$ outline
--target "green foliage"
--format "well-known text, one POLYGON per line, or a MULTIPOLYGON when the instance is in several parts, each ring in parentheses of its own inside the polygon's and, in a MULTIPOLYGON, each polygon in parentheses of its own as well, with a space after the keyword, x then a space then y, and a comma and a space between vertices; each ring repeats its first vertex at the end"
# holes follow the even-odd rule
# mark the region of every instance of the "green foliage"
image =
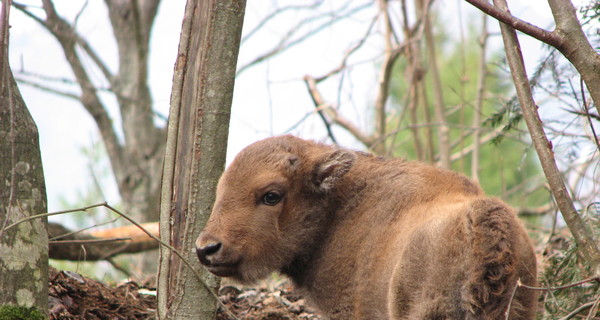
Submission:
POLYGON ((12 305, 2 305, 0 308, 0 320, 44 320, 45 316, 44 313, 33 307, 28 307, 30 308, 20 306, 12 305))
MULTIPOLYGON (((554 236, 550 240, 545 252, 547 264, 540 280, 540 286, 549 288, 565 286, 586 279, 595 273, 578 253, 574 239, 570 236, 554 236)), ((562 289, 548 291, 542 296, 545 313, 539 318, 544 320, 551 319, 565 318, 569 314, 581 308, 581 311, 577 313, 586 318, 592 307, 600 298, 600 282, 596 280, 584 283, 580 285, 562 289)), ((595 233, 596 239, 600 234, 600 218, 599 214, 600 202, 588 207, 582 215, 595 233)), ((578 316, 572 319, 579 319, 578 316)))
MULTIPOLYGON (((485 98, 482 108, 482 137, 494 131, 499 131, 498 135, 480 146, 479 168, 479 180, 485 191, 489 194, 501 197, 515 206, 538 206, 548 202, 548 192, 542 188, 543 181, 535 153, 526 135, 521 113, 515 98, 511 98, 512 85, 510 77, 500 65, 502 51, 488 52, 488 60, 497 63, 487 63, 485 98)), ((480 50, 476 28, 472 26, 464 43, 443 34, 438 34, 438 48, 444 48, 442 53, 438 54, 438 64, 442 83, 453 154, 459 154, 473 145, 473 121, 475 114, 480 50)), ((410 117, 409 102, 409 85, 404 76, 408 66, 404 59, 397 63, 391 87, 392 100, 396 108, 395 116, 389 116, 388 128, 398 128, 392 153, 396 156, 433 162, 438 159, 419 159, 414 142, 414 127, 418 128, 421 141, 437 156, 438 144, 435 133, 437 125, 433 116, 434 112, 432 85, 429 75, 425 77, 426 99, 426 110, 420 104, 416 121, 410 117), (427 141, 427 129, 433 138, 427 141)), ((472 154, 465 151, 465 155, 453 163, 453 169, 471 176, 472 154)))

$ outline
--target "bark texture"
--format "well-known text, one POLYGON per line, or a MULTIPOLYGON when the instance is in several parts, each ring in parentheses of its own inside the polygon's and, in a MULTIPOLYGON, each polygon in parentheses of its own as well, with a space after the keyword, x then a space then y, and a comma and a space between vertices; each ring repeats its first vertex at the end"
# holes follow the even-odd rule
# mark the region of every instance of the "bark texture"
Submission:
POLYGON ((5 227, 25 217, 47 211, 45 184, 39 146, 37 128, 21 96, 9 66, 7 57, 8 47, 8 3, 4 0, 2 10, 0 58, 0 289, 0 307, 13 306, 36 309, 42 314, 47 314, 48 296, 48 244, 45 219, 37 219, 19 224, 9 230, 5 227))
POLYGON ((170 244, 184 254, 203 275, 206 286, 196 279, 191 271, 172 253, 162 247, 159 270, 159 304, 158 311, 160 319, 214 319, 216 312, 216 302, 206 287, 211 287, 214 291, 218 286, 218 280, 199 266, 194 250, 194 242, 211 212, 217 182, 224 167, 234 81, 245 7, 245 1, 189 0, 186 6, 177 61, 175 66, 163 180, 161 204, 161 238, 169 240, 170 244))

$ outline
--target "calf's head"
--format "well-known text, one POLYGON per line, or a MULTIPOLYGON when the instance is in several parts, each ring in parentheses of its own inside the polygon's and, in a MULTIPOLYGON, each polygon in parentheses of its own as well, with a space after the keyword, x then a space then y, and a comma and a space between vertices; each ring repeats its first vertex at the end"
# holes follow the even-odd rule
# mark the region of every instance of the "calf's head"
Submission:
POLYGON ((216 198, 210 218, 196 241, 197 253, 200 261, 210 272, 223 277, 232 277, 241 282, 252 282, 263 278, 273 271, 282 269, 311 248, 326 224, 328 207, 331 200, 328 196, 342 182, 342 178, 351 168, 356 157, 353 152, 341 149, 336 149, 290 136, 283 136, 262 140, 242 150, 221 177, 217 187, 216 198))

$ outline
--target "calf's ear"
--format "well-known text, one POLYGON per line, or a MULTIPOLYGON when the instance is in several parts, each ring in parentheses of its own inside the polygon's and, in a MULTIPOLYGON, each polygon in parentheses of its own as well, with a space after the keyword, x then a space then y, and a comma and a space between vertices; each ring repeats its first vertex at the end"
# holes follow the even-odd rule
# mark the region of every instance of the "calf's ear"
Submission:
POLYGON ((347 150, 339 149, 328 154, 317 162, 312 173, 312 181, 317 189, 317 190, 325 192, 334 188, 336 184, 352 167, 356 158, 355 153, 347 150))

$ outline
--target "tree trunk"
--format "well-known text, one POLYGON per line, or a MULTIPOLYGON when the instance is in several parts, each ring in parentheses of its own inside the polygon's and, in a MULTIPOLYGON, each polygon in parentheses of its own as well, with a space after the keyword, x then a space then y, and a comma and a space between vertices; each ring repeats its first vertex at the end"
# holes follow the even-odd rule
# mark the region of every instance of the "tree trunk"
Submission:
POLYGON ((202 268, 198 262, 194 250, 194 243, 211 210, 217 181, 224 169, 233 87, 245 7, 245 0, 227 1, 212 0, 208 1, 188 0, 184 17, 177 61, 175 67, 164 171, 161 204, 161 238, 169 241, 174 248, 180 251, 203 276, 205 285, 197 279, 182 261, 168 250, 162 248, 159 269, 158 297, 159 301, 158 314, 160 319, 215 319, 216 301, 206 287, 217 290, 218 280, 202 268))
MULTIPOLYGON (((164 132, 155 126, 154 121, 153 103, 148 86, 148 70, 149 42, 151 30, 160 0, 142 1, 118 0, 105 0, 107 5, 114 36, 118 46, 119 54, 119 70, 111 82, 120 108, 124 138, 123 152, 126 156, 118 165, 123 169, 119 171, 115 170, 116 177, 125 207, 129 214, 142 222, 158 221, 159 213, 160 177, 164 152, 164 132)), ((110 158, 114 166, 118 160, 110 158)))
POLYGON ((425 2, 423 2, 420 14, 421 14, 424 21, 426 48, 429 60, 428 64, 430 68, 434 99, 434 110, 437 123, 438 149, 441 167, 447 169, 451 169, 450 152, 451 152, 450 131, 447 121, 446 114, 446 108, 444 100, 443 91, 440 72, 437 61, 437 56, 434 36, 431 24, 430 13, 425 10, 425 2))
POLYGON ((10 4, 3 0, 2 5, 0 60, 0 179, 1 183, 0 194, 0 319, 13 319, 16 313, 22 319, 40 319, 47 314, 48 299, 48 243, 45 219, 37 219, 18 224, 10 229, 4 229, 9 225, 23 218, 34 214, 47 212, 46 193, 39 145, 37 128, 19 92, 8 63, 8 11, 10 4), (13 316, 7 316, 10 312, 13 316))

